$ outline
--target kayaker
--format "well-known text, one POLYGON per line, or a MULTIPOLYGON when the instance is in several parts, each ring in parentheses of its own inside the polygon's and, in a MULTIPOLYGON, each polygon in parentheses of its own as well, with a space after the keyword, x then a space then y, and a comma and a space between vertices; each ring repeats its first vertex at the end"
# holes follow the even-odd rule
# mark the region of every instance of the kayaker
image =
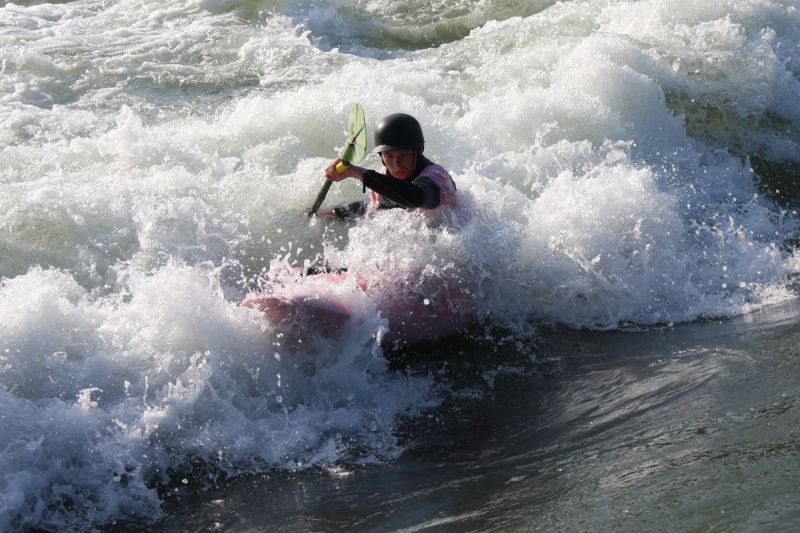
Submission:
POLYGON ((432 162, 423 155, 425 142, 421 126, 413 116, 403 113, 396 113, 384 117, 377 126, 374 133, 374 152, 378 153, 383 164, 381 172, 349 164, 342 173, 337 172, 336 166, 343 160, 335 159, 325 169, 326 179, 337 182, 349 178, 360 180, 365 188, 370 190, 370 195, 357 202, 338 206, 330 210, 321 210, 321 214, 340 219, 354 218, 379 209, 396 208, 416 208, 424 210, 432 210, 445 206, 453 206, 457 204, 456 186, 451 176, 443 167, 432 162))
MULTIPOLYGON (((452 284, 442 277, 423 275, 421 265, 407 265, 402 273, 395 271, 392 276, 339 268, 326 264, 295 269, 301 279, 284 287, 278 286, 272 293, 250 295, 241 303, 242 307, 258 309, 266 314, 270 321, 294 327, 298 324, 312 324, 311 332, 333 338, 351 317, 352 306, 335 288, 343 283, 354 285, 374 302, 382 317, 388 318, 390 328, 378 337, 385 346, 398 346, 398 343, 428 341, 453 333, 472 324, 476 316, 472 297, 458 277, 452 284)), ((410 115, 400 113, 387 116, 378 125, 374 134, 375 149, 384 165, 380 172, 348 164, 340 174, 336 168, 342 159, 333 160, 324 171, 328 180, 337 182, 350 178, 359 179, 370 192, 363 200, 331 209, 316 211, 319 215, 344 219, 357 217, 378 209, 399 208, 416 209, 433 214, 443 207, 457 205, 456 186, 448 171, 424 157, 424 139, 420 123, 410 115)))

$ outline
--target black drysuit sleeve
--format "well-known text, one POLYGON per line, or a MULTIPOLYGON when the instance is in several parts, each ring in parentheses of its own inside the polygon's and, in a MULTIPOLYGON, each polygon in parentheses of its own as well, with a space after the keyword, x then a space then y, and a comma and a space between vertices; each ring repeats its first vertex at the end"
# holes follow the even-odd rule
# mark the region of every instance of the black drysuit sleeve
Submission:
POLYGON ((363 175, 362 181, 365 186, 402 207, 406 207, 432 209, 439 206, 440 201, 440 191, 438 185, 430 178, 426 176, 420 176, 411 181, 397 179, 368 169, 363 175))

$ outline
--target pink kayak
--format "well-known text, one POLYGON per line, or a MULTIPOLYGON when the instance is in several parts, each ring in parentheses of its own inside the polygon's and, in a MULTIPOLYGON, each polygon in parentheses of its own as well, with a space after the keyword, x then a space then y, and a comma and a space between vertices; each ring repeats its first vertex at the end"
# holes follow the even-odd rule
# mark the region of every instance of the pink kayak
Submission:
POLYGON ((381 281, 370 283, 366 279, 347 273, 325 273, 303 277, 291 285, 277 287, 269 294, 248 296, 242 303, 243 307, 257 309, 263 312, 269 321, 275 324, 290 325, 297 324, 326 337, 336 337, 357 312, 352 292, 362 292, 388 322, 389 332, 381 339, 384 345, 399 343, 415 343, 436 340, 453 334, 474 324, 476 320, 475 303, 469 292, 454 282, 444 282, 440 279, 386 284, 381 281))

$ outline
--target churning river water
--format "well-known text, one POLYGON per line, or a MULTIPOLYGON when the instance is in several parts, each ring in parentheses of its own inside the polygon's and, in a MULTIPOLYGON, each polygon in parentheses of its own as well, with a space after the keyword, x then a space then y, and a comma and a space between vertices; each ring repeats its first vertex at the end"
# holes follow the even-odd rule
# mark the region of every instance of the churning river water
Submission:
MULTIPOLYGON (((685 1, 347 0, 79 0, 59 3, 0 2, 0 530, 293 530, 788 531, 800 529, 798 406, 800 395, 800 305, 797 300, 800 112, 800 5, 794 0, 685 1), (410 270, 470 288, 479 324, 439 342, 389 349, 376 342, 388 324, 365 294, 350 293, 354 317, 335 339, 283 328, 238 305, 246 295, 291 281, 295 267, 326 263, 391 276, 410 270), (410 112, 423 123, 427 156, 449 169, 458 186, 460 205, 443 224, 432 225, 417 213, 391 209, 355 222, 331 222, 304 216, 322 184, 322 170, 344 145, 343 125, 354 101, 365 109, 368 129, 389 112, 410 112)), ((355 181, 334 185, 325 205, 355 201, 362 193, 355 181)), ((380 167, 373 154, 363 164, 380 167)))

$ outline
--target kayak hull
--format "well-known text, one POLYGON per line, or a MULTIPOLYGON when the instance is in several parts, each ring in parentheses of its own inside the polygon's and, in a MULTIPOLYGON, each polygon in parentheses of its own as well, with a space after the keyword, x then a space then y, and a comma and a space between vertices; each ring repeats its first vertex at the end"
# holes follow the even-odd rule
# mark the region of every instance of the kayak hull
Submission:
POLYGON ((315 333, 330 338, 337 337, 357 313, 353 292, 360 292, 369 299, 380 315, 388 321, 388 330, 381 339, 382 345, 412 344, 436 340, 453 334, 474 324, 475 318, 474 303, 467 292, 457 287, 448 287, 446 283, 424 284, 427 290, 389 290, 380 284, 370 284, 363 280, 355 281, 344 272, 303 277, 298 283, 283 287, 277 287, 269 294, 250 296, 241 303, 242 307, 260 310, 272 324, 287 326, 297 325, 308 330, 307 334, 315 333), (350 281, 351 292, 342 289, 342 284, 350 281))

